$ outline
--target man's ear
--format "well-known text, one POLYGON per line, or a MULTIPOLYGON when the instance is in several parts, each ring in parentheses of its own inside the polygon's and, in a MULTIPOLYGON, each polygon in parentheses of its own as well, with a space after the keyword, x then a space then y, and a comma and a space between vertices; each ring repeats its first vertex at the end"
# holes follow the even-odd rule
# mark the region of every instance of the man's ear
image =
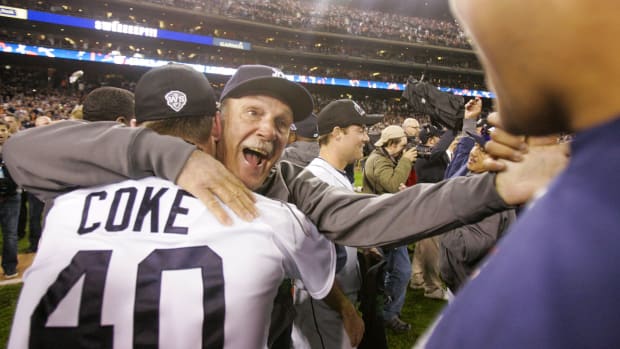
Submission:
POLYGON ((211 137, 217 142, 220 140, 222 131, 222 123, 221 118, 220 111, 216 111, 213 122, 212 127, 211 133, 211 137))
POLYGON ((338 139, 344 132, 342 128, 338 126, 337 126, 332 129, 332 136, 336 139, 338 139))
POLYGON ((129 126, 132 127, 138 127, 137 122, 138 121, 134 118, 133 117, 130 121, 129 126))

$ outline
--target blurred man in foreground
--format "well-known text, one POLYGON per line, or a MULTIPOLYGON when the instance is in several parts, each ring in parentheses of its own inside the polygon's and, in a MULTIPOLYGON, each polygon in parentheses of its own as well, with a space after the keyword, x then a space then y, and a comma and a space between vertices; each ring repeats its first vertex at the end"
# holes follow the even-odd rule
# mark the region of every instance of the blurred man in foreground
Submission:
MULTIPOLYGON (((444 311, 425 344, 429 348, 522 348, 615 347, 620 340, 617 325, 620 321, 620 274, 617 265, 620 242, 617 235, 620 189, 616 181, 620 167, 620 116, 620 67, 618 63, 620 28, 617 24, 620 7, 618 1, 600 1, 594 7, 590 1, 568 0, 559 2, 470 0, 452 0, 453 11, 470 34, 478 50, 490 84, 497 96, 499 116, 506 130, 516 134, 543 135, 564 132, 577 132, 571 146, 571 163, 533 206, 521 216, 476 278, 463 288, 456 300, 444 311)), ((493 137, 503 140, 504 145, 490 144, 485 148, 504 154, 517 154, 518 141, 500 132, 493 137)))

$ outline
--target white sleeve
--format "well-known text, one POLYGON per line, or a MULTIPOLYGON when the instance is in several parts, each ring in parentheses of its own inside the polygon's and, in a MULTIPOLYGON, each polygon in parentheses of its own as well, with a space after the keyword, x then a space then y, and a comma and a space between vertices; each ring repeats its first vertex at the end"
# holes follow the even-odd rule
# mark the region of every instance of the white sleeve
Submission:
POLYGON ((322 299, 330 292, 335 277, 336 257, 334 244, 319 233, 316 227, 300 212, 295 207, 291 206, 291 216, 292 226, 287 234, 277 234, 278 239, 277 243, 279 243, 289 258, 285 258, 284 266, 286 274, 291 278, 300 279, 311 296, 316 299, 322 299))

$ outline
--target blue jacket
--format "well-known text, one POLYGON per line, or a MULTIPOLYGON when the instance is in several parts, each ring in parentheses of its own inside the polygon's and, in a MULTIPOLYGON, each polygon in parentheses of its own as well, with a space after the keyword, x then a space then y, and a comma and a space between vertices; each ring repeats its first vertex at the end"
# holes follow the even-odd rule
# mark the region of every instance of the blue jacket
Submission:
POLYGON ((498 246, 498 252, 488 260, 478 276, 464 287, 453 303, 445 309, 426 344, 429 348, 616 348, 620 342, 620 199, 620 186, 617 181, 620 170, 620 118, 603 125, 580 133, 573 140, 571 162, 566 170, 552 183, 547 193, 525 212, 498 246))

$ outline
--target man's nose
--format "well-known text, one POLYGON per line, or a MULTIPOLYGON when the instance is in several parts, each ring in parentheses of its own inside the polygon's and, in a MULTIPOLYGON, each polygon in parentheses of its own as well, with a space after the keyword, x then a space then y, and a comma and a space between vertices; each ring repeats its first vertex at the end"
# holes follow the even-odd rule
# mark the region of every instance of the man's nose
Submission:
POLYGON ((262 119, 261 119, 258 126, 257 133, 259 135, 268 140, 272 140, 276 137, 277 133, 277 128, 275 124, 275 120, 274 120, 270 118, 266 117, 262 119))

